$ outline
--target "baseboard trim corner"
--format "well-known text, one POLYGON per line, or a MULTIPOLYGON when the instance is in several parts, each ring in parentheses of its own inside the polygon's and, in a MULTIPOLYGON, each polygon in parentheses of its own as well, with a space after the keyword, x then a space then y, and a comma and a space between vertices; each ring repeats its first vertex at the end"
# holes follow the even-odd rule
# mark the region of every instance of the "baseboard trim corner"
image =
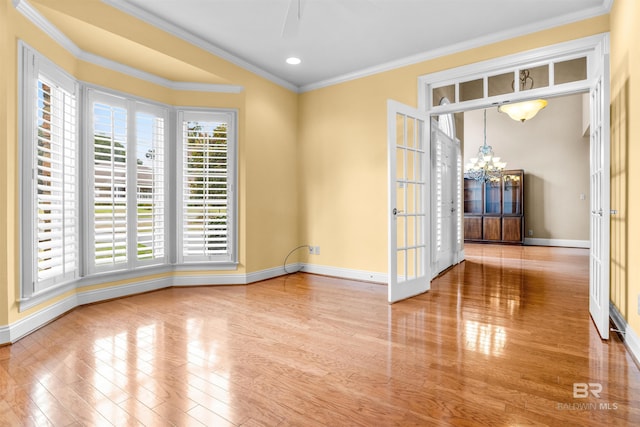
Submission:
POLYGON ((630 327, 620 312, 614 304, 610 301, 610 316, 617 329, 623 333, 625 346, 635 361, 640 369, 640 338, 636 332, 630 327))

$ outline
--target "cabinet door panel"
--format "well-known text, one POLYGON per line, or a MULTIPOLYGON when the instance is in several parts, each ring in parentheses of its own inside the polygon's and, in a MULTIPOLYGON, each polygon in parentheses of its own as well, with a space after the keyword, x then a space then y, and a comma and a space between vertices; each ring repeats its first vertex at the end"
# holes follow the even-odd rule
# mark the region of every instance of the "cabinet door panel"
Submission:
POLYGON ((464 236, 465 240, 482 240, 482 217, 464 217, 464 236))
POLYGON ((501 240, 501 217, 483 217, 483 238, 486 240, 497 241, 501 240))
POLYGON ((522 239, 522 217, 503 217, 502 222, 502 226, 503 240, 513 242, 520 242, 522 239))
POLYGON ((508 215, 521 215, 523 206, 522 205, 523 195, 524 175, 523 171, 505 171, 502 180, 503 184, 502 193, 502 213, 508 215))
POLYGON ((483 189, 482 183, 473 179, 465 178, 464 181, 464 214, 483 214, 483 199, 482 195, 483 189))

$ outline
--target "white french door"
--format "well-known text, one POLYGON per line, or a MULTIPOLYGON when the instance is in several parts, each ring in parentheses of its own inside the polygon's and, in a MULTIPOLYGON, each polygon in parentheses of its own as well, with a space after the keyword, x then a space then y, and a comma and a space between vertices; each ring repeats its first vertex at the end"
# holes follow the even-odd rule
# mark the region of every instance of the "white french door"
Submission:
POLYGON ((457 177, 458 151, 455 140, 438 128, 432 122, 431 145, 432 172, 435 221, 431 230, 435 233, 433 252, 435 269, 434 274, 436 275, 456 263, 458 251, 457 242, 458 203, 457 199, 459 192, 455 190, 458 183, 457 177))
POLYGON ((388 199, 389 214, 388 225, 389 246, 388 263, 388 301, 392 303, 427 291, 430 287, 431 271, 430 272, 429 211, 429 159, 428 132, 429 123, 427 114, 395 101, 389 100, 387 105, 388 117, 388 180, 389 184, 388 199))
POLYGON ((609 107, 610 103, 610 95, 605 82, 609 82, 609 55, 603 52, 602 59, 594 85, 590 90, 590 189, 591 193, 590 202, 591 206, 590 229, 590 264, 589 311, 595 325, 602 339, 609 339, 609 304, 610 234, 610 131, 609 127, 610 119, 609 107))

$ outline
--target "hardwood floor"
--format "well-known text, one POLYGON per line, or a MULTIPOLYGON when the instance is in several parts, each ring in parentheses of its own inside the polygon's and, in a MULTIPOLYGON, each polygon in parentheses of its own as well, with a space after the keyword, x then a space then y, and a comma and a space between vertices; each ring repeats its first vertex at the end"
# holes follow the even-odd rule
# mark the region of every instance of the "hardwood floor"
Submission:
MULTIPOLYGON (((467 260, 432 282, 432 290, 422 296, 388 306, 385 286, 298 273, 248 286, 174 288, 79 308, 12 345, 0 348, 0 425, 112 425, 303 426, 560 425, 565 426, 640 425, 640 372, 616 335, 602 343, 588 315, 588 257, 587 250, 512 246, 466 245, 467 260), (598 397, 574 398, 574 383, 591 383, 590 392, 602 391, 598 397)), ((577 386, 578 396, 586 392, 585 386, 577 386)))

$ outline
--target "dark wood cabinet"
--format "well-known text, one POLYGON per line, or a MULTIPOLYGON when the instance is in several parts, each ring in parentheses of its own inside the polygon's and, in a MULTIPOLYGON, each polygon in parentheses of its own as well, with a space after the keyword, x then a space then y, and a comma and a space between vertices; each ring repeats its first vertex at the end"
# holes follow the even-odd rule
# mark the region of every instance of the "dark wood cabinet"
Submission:
POLYGON ((524 240, 524 170, 509 170, 503 172, 499 179, 484 182, 465 177, 464 182, 464 241, 506 243, 522 244, 524 240))

